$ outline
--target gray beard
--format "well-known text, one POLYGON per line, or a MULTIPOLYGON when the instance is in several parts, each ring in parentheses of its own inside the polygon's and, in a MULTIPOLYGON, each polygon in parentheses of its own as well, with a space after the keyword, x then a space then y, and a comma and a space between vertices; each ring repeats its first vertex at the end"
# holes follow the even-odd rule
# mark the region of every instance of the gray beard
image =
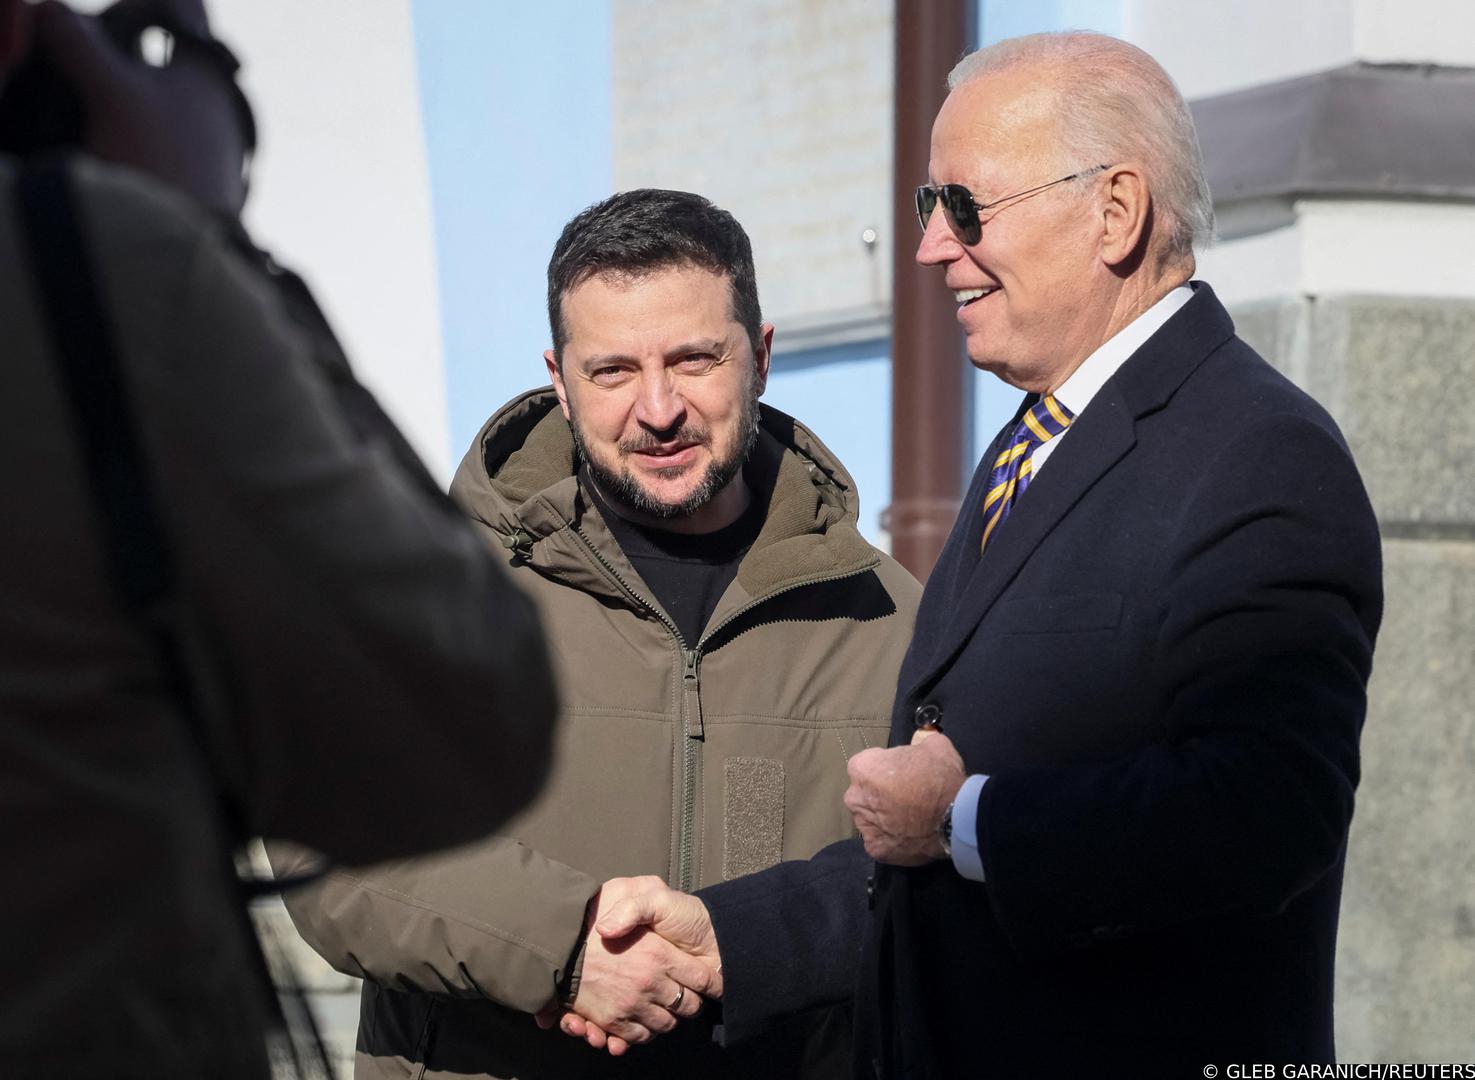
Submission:
MULTIPOLYGON (((576 448, 602 494, 608 499, 651 517, 668 520, 687 517, 706 505, 739 474, 755 446, 758 433, 758 398, 751 394, 746 397, 738 419, 738 439, 730 455, 712 460, 701 480, 686 498, 676 503, 655 499, 646 492, 627 468, 615 473, 589 454, 576 414, 572 419, 570 426, 576 448)), ((703 429, 682 428, 677 438, 710 446, 710 432, 703 429)), ((642 448, 640 441, 618 444, 621 453, 635 452, 642 448)))

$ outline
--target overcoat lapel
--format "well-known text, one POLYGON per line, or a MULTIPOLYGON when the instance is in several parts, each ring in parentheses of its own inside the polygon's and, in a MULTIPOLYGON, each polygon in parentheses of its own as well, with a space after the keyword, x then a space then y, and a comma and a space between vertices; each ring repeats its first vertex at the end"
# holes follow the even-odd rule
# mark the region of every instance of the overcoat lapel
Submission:
POLYGON ((1021 567, 1085 492, 1124 456, 1135 442, 1132 417, 1108 383, 1085 410, 1038 477, 993 536, 945 626, 926 670, 917 683, 923 687, 948 665, 1021 567))
POLYGON ((1232 322, 1207 285, 1195 283, 1195 296, 1129 359, 1094 397, 1033 483, 992 538, 939 635, 927 664, 903 690, 913 697, 947 669, 1011 581, 1047 537, 1067 517, 1072 507, 1133 449, 1137 419, 1161 407, 1194 369, 1234 334, 1232 322))

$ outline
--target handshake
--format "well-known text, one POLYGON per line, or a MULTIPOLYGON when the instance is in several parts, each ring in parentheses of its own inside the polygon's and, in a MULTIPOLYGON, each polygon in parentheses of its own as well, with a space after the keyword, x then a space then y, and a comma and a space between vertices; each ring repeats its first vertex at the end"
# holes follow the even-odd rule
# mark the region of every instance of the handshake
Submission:
MULTIPOLYGON (((535 1018, 544 1029, 558 1024, 562 1031, 618 1056, 700 1012, 704 998, 719 999, 723 992, 721 958, 709 912, 700 899, 672 889, 656 876, 608 880, 590 903, 586 917, 582 969, 570 1000, 548 1004, 535 1018)), ((844 798, 869 855, 877 861, 913 867, 946 857, 937 826, 966 778, 962 760, 949 738, 938 732, 918 731, 909 746, 864 750, 849 761, 851 785, 844 798)))
POLYGON ((570 1001, 552 1003, 536 1015, 538 1025, 546 1029, 558 1024, 562 1031, 616 1055, 673 1029, 679 1020, 693 1017, 700 1011, 704 998, 722 997, 721 959, 707 908, 698 898, 673 890, 657 876, 611 879, 589 903, 581 968, 570 1001))

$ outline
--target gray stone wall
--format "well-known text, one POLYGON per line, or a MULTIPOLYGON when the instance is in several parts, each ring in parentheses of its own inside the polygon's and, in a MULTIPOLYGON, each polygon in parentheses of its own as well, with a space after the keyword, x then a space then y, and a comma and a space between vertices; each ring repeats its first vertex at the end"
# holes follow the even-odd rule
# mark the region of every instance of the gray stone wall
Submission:
POLYGON ((1345 1060, 1471 1061, 1475 1053, 1475 819, 1475 617, 1475 543, 1464 541, 1386 539, 1384 552, 1387 605, 1363 743, 1364 775, 1351 839, 1342 913, 1338 982, 1339 1043, 1345 1060))
POLYGON ((1329 408, 1342 427, 1367 483, 1383 531, 1386 611, 1376 652, 1367 723, 1362 737, 1363 773, 1349 846, 1338 952, 1337 1014, 1339 1055, 1344 1061, 1443 1062, 1475 1060, 1475 301, 1329 295, 1247 305, 1233 312, 1241 335, 1329 408))

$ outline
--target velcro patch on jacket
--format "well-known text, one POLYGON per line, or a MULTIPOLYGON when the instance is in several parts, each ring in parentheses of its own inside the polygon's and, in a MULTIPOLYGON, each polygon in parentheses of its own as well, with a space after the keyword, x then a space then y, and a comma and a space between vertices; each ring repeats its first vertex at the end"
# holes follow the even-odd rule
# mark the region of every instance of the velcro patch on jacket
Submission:
POLYGON ((725 790, 723 875, 726 880, 767 869, 782 860, 783 840, 785 771, 782 760, 744 757, 727 757, 725 764, 725 790))

